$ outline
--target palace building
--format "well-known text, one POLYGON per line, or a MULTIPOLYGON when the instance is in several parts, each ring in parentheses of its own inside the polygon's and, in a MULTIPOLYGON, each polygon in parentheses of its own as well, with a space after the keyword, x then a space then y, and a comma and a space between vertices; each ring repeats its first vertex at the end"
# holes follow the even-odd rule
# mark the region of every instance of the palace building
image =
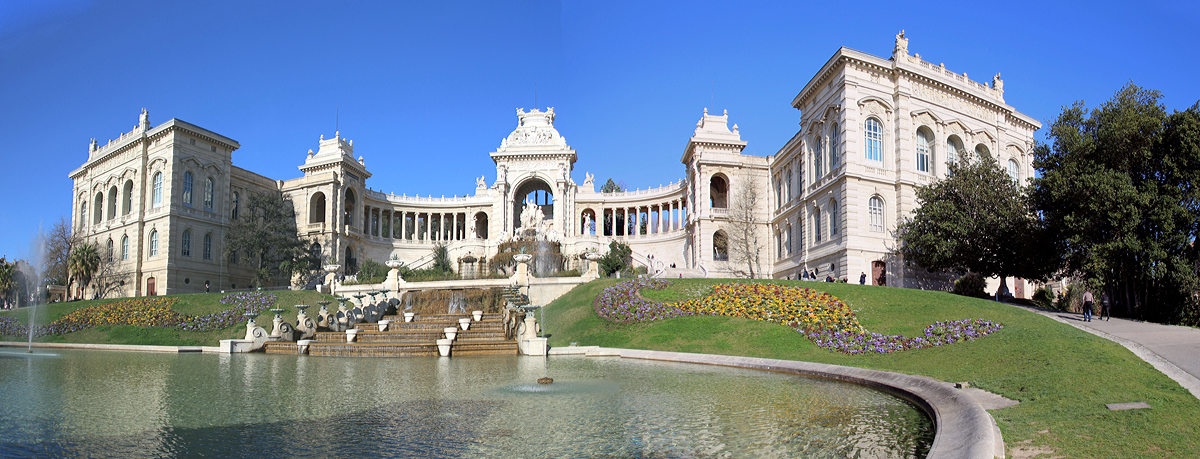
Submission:
POLYGON ((606 251, 610 240, 630 245, 635 265, 672 277, 766 277, 798 279, 803 271, 855 281, 866 272, 872 283, 902 287, 946 289, 949 277, 906 265, 895 252, 895 227, 916 207, 915 188, 946 175, 946 164, 969 152, 995 157, 1020 182, 1033 176, 1031 149, 1038 122, 1005 104, 999 74, 988 86, 909 54, 902 31, 890 60, 845 48, 839 49, 790 103, 801 112, 800 130, 774 156, 742 155, 746 143, 726 115, 702 114, 682 153, 683 177, 667 187, 602 194, 588 172, 581 184, 572 179, 577 153, 554 126, 555 110, 517 110, 517 125, 490 155, 496 166, 493 176, 477 177, 474 192, 464 197, 438 198, 380 193, 368 186, 369 171, 362 156, 355 157, 354 143, 339 134, 320 140, 299 165, 301 177, 277 181, 233 165, 232 153, 241 146, 235 140, 175 118, 153 127, 144 109, 135 128, 102 146, 92 140, 86 162, 69 175, 74 182, 73 222, 78 233, 99 246, 102 258, 124 282, 111 290, 122 296, 156 295, 247 288, 255 270, 236 256, 225 257, 225 239, 250 193, 279 191, 295 206, 297 231, 316 255, 337 257, 345 274, 353 274, 362 261, 400 259, 413 269, 430 265, 434 244, 445 244, 460 270, 477 270, 506 243, 531 237, 558 244, 564 269, 579 268, 585 251, 606 251), (759 248, 747 262, 747 248, 759 248))

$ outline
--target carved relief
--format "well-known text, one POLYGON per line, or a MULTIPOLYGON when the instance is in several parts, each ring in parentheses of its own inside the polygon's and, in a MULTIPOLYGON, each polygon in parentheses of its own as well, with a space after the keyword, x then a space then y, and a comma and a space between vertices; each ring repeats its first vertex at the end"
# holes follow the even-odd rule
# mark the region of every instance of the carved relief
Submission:
POLYGON ((914 95, 920 98, 941 106, 967 113, 977 118, 985 120, 992 120, 996 117, 992 111, 955 95, 934 88, 930 86, 914 82, 914 95))
POLYGON ((886 114, 888 110, 886 106, 879 102, 875 100, 869 100, 860 104, 860 106, 862 111, 882 117, 886 114))
POLYGON ((927 112, 922 113, 914 117, 914 121, 916 125, 920 126, 922 125, 931 127, 931 128, 937 124, 936 120, 927 112))

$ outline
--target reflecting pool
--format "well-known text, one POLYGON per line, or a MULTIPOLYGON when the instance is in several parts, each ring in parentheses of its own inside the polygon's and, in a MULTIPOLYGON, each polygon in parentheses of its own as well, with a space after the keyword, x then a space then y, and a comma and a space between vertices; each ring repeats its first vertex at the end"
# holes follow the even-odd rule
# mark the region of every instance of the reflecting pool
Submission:
POLYGON ((925 414, 903 399, 859 386, 792 375, 701 365, 576 356, 530 357, 513 356, 373 359, 251 354, 168 354, 58 350, 31 357, 0 349, 0 457, 535 457, 859 457, 864 458, 923 457, 932 441, 933 425, 925 414), (538 385, 536 378, 549 375, 555 383, 538 385))

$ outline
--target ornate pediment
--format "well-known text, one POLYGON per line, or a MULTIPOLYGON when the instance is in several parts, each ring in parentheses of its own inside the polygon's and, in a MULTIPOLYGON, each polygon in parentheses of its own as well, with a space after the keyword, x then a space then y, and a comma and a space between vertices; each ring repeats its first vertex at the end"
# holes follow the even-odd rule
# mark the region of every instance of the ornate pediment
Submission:
POLYGON ((509 136, 502 140, 499 151, 504 151, 511 147, 552 146, 564 149, 568 148, 565 140, 553 126, 555 114, 552 107, 543 112, 535 108, 527 112, 520 108, 516 109, 519 120, 518 126, 509 136))

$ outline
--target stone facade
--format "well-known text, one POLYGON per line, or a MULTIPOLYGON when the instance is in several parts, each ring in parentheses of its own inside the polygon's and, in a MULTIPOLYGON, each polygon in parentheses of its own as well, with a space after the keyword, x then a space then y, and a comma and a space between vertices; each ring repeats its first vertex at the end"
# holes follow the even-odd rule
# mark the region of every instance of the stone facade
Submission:
POLYGON ((605 251, 610 240, 625 242, 634 250, 634 264, 672 276, 745 277, 799 278, 801 269, 855 281, 861 271, 893 287, 944 288, 948 279, 906 267, 893 253, 895 225, 915 207, 915 187, 943 177, 947 159, 970 150, 994 156, 1021 181, 1033 176, 1030 151, 1037 122, 1005 104, 998 74, 989 87, 910 55, 902 32, 891 60, 841 48, 791 102, 802 114, 801 130, 773 156, 745 156, 737 124, 730 127, 727 114, 711 115, 705 110, 683 151, 684 178, 665 187, 612 193, 599 193, 590 172, 581 185, 571 179, 577 155, 554 126, 554 110, 517 110, 517 126, 490 155, 496 166, 494 178, 477 177, 473 195, 445 198, 384 194, 366 186, 371 175, 362 156, 355 158, 353 142, 339 135, 320 139, 300 165, 301 177, 277 182, 232 165, 236 141, 175 118, 154 128, 144 110, 135 129, 101 147, 92 142, 87 162, 69 175, 74 181, 74 223, 83 236, 97 243, 104 259, 112 258, 122 283, 114 292, 123 296, 196 292, 246 288, 254 270, 223 255, 224 242, 241 200, 255 192, 282 192, 295 206, 298 232, 322 258, 335 257, 349 275, 366 259, 381 261, 397 258, 413 269, 429 266, 433 244, 446 243, 453 260, 493 257, 501 245, 533 227, 546 239, 560 243, 569 269, 581 267, 584 251, 605 251), (758 247, 757 257, 746 257, 748 247, 758 247))
POLYGON ((801 130, 770 159, 773 188, 772 224, 775 253, 773 271, 776 278, 797 278, 805 268, 822 280, 827 276, 857 281, 864 272, 872 284, 916 288, 948 289, 953 279, 906 265, 895 253, 897 225, 917 207, 915 189, 945 176, 946 164, 969 152, 992 157, 1021 183, 1033 177, 1032 154, 1033 134, 1041 124, 1004 103, 1003 81, 998 74, 989 86, 948 70, 944 64, 935 65, 908 53, 908 39, 900 32, 891 60, 844 48, 839 49, 791 102, 802 114, 801 130))

